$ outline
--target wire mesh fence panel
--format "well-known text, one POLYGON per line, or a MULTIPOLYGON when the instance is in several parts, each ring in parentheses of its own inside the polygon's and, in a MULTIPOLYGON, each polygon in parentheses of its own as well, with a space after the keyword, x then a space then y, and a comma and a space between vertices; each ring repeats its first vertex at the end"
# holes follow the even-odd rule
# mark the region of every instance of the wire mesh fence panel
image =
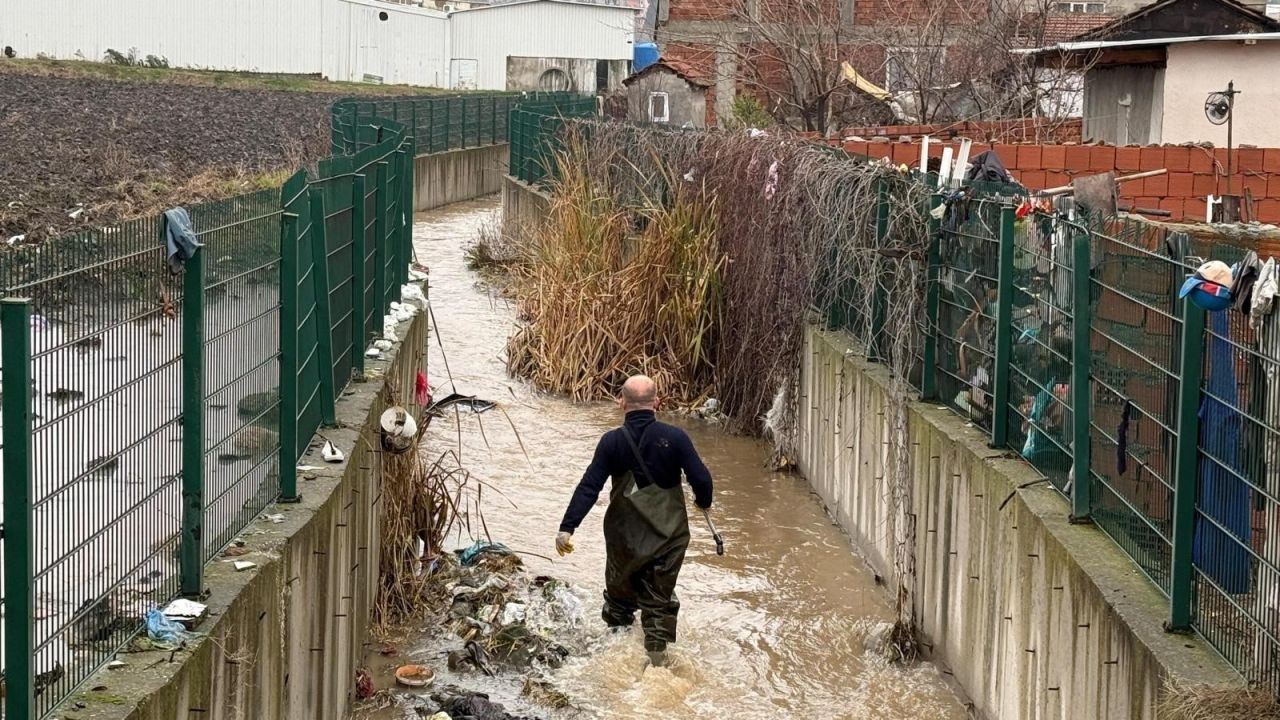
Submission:
MULTIPOLYGON (((1193 624, 1246 677, 1280 694, 1280 543, 1275 536, 1280 523, 1280 444, 1280 403, 1275 400, 1280 329, 1270 317, 1251 324, 1246 314, 1231 309, 1209 313, 1205 337, 1205 361, 1199 408, 1200 430, 1198 446, 1193 554, 1193 624)), ((1200 258, 1238 261, 1245 251, 1222 246, 1191 248, 1200 258)))
POLYGON ((355 339, 352 294, 354 255, 353 227, 353 180, 350 159, 342 156, 320 164, 320 178, 313 183, 323 199, 324 219, 324 257, 327 265, 330 345, 332 352, 332 387, 336 390, 344 387, 349 382, 354 365, 355 339))
POLYGON ((397 280, 399 276, 399 269, 396 264, 398 256, 397 249, 401 233, 399 219, 402 208, 404 195, 401 189, 403 180, 404 168, 403 163, 392 161, 387 164, 386 216, 387 221, 384 225, 384 234, 380 241, 379 251, 381 255, 383 299, 385 304, 399 300, 400 295, 397 280))
POLYGON ((292 231, 284 233, 285 241, 284 252, 288 253, 293 264, 288 274, 282 272, 282 279, 288 277, 292 280, 294 329, 293 346, 296 350, 295 366, 292 378, 281 378, 290 384, 291 402, 294 407, 297 424, 292 458, 297 458, 304 454, 313 434, 323 422, 324 389, 321 377, 328 368, 322 368, 319 343, 320 327, 316 287, 316 265, 312 248, 317 229, 310 212, 310 202, 305 173, 299 172, 281 188, 281 206, 291 217, 292 231))
POLYGON ((32 463, 30 524, 32 528, 34 617, 33 717, 43 717, 132 637, 147 606, 168 599, 178 587, 176 555, 180 512, 181 432, 181 330, 175 309, 181 301, 181 286, 168 271, 159 218, 146 218, 0 254, 0 271, 7 297, 30 297, 34 309, 31 319, 32 463))
POLYGON ((270 189, 192 210, 191 217, 205 252, 204 352, 205 400, 204 522, 202 532, 204 559, 211 559, 279 494, 280 392, 280 211, 279 190, 270 189))
POLYGON ((999 252, 999 227, 1001 206, 998 202, 979 199, 950 204, 943 218, 939 240, 939 293, 937 327, 937 386, 940 400, 957 410, 979 427, 990 430, 993 417, 992 385, 995 357, 995 313, 999 252))
POLYGON ((1096 306, 1090 329, 1090 376, 1093 388, 1090 416, 1092 517, 1166 594, 1170 592, 1173 521, 1174 464, 1177 441, 1177 399, 1181 309, 1176 294, 1185 274, 1180 262, 1165 251, 1163 233, 1125 223, 1113 223, 1107 232, 1093 234, 1095 268, 1091 286, 1096 306))

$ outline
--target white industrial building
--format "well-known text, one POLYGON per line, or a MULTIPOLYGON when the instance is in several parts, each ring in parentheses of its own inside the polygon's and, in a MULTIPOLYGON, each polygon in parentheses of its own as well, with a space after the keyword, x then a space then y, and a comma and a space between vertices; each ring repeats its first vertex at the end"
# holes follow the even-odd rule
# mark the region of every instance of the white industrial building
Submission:
POLYGON ((166 58, 172 67, 319 75, 332 80, 490 90, 566 89, 591 92, 606 85, 616 87, 627 74, 633 51, 636 11, 628 7, 576 3, 568 0, 526 0, 449 12, 410 5, 364 0, 98 0, 11 0, 0 3, 0 46, 11 46, 20 57, 101 60, 108 49, 166 58))

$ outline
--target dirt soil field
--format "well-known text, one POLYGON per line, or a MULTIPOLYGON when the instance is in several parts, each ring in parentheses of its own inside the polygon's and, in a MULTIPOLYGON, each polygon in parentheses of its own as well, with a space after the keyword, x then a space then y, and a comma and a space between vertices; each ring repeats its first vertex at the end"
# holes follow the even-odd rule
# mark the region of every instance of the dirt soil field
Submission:
POLYGON ((0 61, 0 241, 36 242, 87 227, 99 227, 165 209, 273 186, 302 166, 328 154, 328 107, 334 99, 353 94, 350 85, 333 85, 334 92, 282 89, 325 87, 323 82, 311 79, 286 84, 271 76, 257 84, 250 75, 149 71, 106 74, 95 64, 84 62, 85 72, 59 66, 0 61))

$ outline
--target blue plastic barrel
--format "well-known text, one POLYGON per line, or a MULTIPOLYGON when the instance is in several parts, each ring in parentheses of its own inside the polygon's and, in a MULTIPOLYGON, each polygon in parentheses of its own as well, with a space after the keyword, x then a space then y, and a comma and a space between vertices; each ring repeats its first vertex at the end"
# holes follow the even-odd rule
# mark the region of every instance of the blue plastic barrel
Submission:
POLYGON ((655 63, 659 60, 659 52, 656 43, 650 42, 644 43, 636 43, 634 46, 633 72, 638 72, 655 63))

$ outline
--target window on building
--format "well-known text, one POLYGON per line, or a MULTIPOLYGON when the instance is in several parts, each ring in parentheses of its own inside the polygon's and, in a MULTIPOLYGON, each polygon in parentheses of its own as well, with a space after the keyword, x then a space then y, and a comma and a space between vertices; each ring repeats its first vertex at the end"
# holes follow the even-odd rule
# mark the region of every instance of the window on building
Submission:
POLYGON ((666 123, 670 121, 669 104, 669 97, 667 92, 651 92, 649 96, 649 121, 657 123, 666 123))
POLYGON ((914 77, 918 55, 916 48, 896 48, 887 51, 885 69, 886 89, 892 91, 902 90, 913 86, 912 78, 914 77))
POLYGON ((1105 14, 1107 5, 1103 2, 1060 2, 1056 4, 1057 12, 1073 14, 1105 14))
POLYGON ((1267 15, 1273 19, 1280 19, 1280 2, 1272 2, 1268 1, 1265 11, 1267 15))

